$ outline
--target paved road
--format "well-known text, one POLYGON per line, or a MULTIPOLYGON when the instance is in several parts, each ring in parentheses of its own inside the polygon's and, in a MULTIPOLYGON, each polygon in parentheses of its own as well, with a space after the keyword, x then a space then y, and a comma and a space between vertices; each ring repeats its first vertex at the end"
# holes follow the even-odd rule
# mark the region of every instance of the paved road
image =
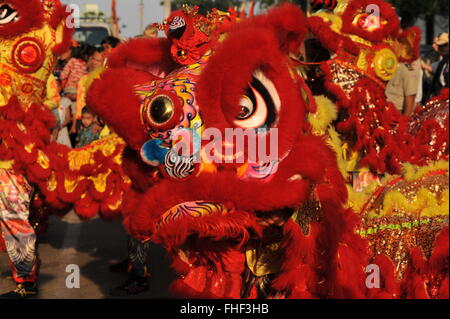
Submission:
MULTIPOLYGON (((126 255, 126 235, 119 222, 105 222, 100 219, 81 221, 75 214, 70 213, 62 219, 54 217, 50 219, 48 232, 40 238, 39 253, 42 264, 40 270, 40 293, 39 298, 53 299, 58 298, 90 299, 95 298, 108 298, 108 291, 124 282, 128 278, 126 274, 108 272, 109 264, 125 259, 126 255), (66 267, 71 264, 78 265, 80 270, 80 288, 70 289, 66 287, 66 278, 71 274, 66 271, 66 267)), ((174 273, 169 269, 169 261, 163 248, 153 245, 150 250, 149 263, 152 276, 150 280, 151 288, 148 292, 129 298, 171 298, 168 289, 169 284, 175 277, 174 273)), ((14 288, 6 254, 0 254, 0 293, 6 292, 14 288)))

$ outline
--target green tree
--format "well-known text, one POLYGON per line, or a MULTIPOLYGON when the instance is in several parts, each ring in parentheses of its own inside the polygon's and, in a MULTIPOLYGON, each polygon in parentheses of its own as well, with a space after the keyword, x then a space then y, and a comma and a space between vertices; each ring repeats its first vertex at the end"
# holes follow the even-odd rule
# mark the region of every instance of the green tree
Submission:
POLYGON ((431 44, 434 37, 434 23, 436 15, 444 16, 448 17, 449 11, 449 5, 448 0, 429 0, 425 1, 421 0, 388 0, 396 9, 402 20, 402 27, 406 27, 414 25, 417 19, 421 18, 425 20, 426 28, 425 33, 426 43, 431 44))
POLYGON ((421 0, 388 0, 396 9, 399 15, 402 19, 409 20, 403 23, 413 23, 419 18, 423 18, 430 15, 448 15, 449 5, 448 0, 429 0, 425 1, 421 0))

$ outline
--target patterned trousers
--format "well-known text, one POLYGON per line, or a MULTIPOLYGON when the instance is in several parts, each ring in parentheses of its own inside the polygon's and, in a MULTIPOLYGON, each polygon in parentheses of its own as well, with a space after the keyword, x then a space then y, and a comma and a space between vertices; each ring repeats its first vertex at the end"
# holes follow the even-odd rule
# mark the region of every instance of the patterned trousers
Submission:
POLYGON ((16 174, 12 169, 0 169, 0 233, 3 237, 9 257, 13 277, 16 283, 33 282, 37 280, 36 234, 28 219, 30 202, 32 195, 32 188, 23 176, 16 174))
POLYGON ((147 263, 147 259, 149 250, 150 242, 143 243, 139 240, 129 236, 128 239, 128 255, 130 266, 130 270, 132 274, 142 278, 149 276, 147 263))

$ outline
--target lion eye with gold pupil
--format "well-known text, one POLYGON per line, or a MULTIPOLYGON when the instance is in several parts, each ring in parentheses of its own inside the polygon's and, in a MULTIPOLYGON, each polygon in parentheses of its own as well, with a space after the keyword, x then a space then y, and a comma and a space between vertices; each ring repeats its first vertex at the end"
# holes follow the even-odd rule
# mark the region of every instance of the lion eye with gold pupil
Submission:
POLYGON ((149 118, 152 123, 157 125, 161 125, 166 123, 173 117, 174 113, 174 105, 172 101, 169 97, 165 96, 159 96, 152 100, 148 113, 149 118))

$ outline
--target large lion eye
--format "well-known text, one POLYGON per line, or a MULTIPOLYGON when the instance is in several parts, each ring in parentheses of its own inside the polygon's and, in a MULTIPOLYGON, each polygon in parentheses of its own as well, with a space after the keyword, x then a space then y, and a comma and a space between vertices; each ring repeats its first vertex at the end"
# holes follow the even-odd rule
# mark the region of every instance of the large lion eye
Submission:
POLYGON ((0 25, 8 24, 8 23, 16 21, 18 18, 19 20, 19 15, 17 11, 7 4, 0 4, 0 25))
POLYGON ((254 111, 256 110, 255 106, 253 102, 247 95, 243 95, 240 101, 241 111, 237 117, 238 120, 244 120, 248 118, 253 115, 254 111))
POLYGON ((261 72, 257 71, 253 76, 252 80, 249 84, 244 95, 241 96, 240 103, 241 111, 236 117, 235 124, 242 128, 269 128, 273 126, 277 119, 277 112, 280 106, 280 99, 272 82, 261 72))
POLYGON ((162 125, 168 122, 173 117, 174 113, 174 105, 171 99, 164 95, 160 95, 152 100, 150 107, 148 110, 148 116, 151 122, 156 125, 162 125))

